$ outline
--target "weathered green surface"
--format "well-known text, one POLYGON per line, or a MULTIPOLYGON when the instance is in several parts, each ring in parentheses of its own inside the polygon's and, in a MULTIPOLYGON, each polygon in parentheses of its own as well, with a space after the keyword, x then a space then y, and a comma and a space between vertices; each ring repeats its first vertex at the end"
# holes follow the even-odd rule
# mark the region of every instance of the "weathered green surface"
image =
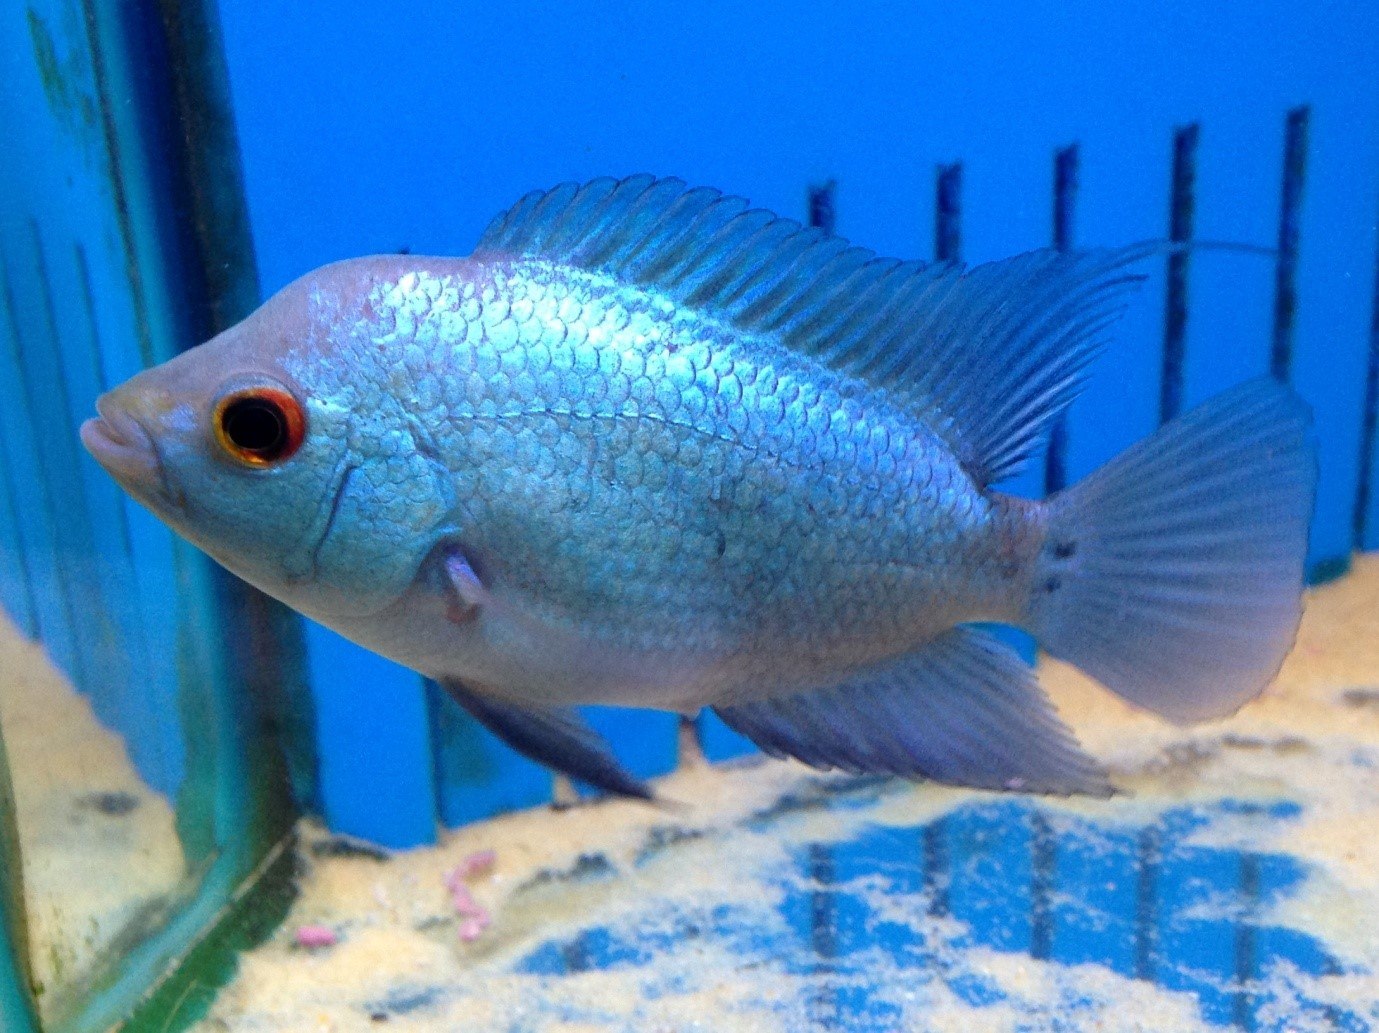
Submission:
POLYGON ((206 934, 179 963, 175 971, 139 1006, 124 1027, 125 1033, 177 1033, 204 1017, 219 991, 233 978, 238 968, 238 953, 261 944, 283 920, 297 896, 295 856, 291 839, 272 854, 266 866, 255 874, 206 934))
POLYGON ((14 818, 14 803, 3 737, 0 733, 0 1018, 7 1033, 29 1033, 38 1029, 28 966, 28 946, 24 920, 22 876, 14 818))

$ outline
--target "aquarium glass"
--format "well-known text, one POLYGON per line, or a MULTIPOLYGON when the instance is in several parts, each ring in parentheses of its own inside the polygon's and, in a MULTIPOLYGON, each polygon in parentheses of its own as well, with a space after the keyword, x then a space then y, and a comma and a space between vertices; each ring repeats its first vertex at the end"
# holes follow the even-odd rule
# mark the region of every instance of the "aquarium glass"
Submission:
MULTIPOLYGON (((0 723, 9 785, 0 794, 0 827, 11 965, 49 1030, 103 1029, 130 1009, 205 930, 281 834, 285 778, 264 746, 252 682, 272 633, 240 589, 128 499, 83 451, 75 432, 105 388, 207 336, 212 301, 229 297, 225 284, 207 283, 188 213, 199 209, 178 179, 190 161, 185 120, 194 116, 197 84, 177 79, 188 60, 175 34, 199 14, 192 4, 165 22, 155 5, 57 2, 7 6, 0 14, 0 113, 8 152, 0 169, 0 497, 0 723), (236 641, 257 647, 249 662, 236 641)), ((213 191, 215 174, 199 184, 213 191)))

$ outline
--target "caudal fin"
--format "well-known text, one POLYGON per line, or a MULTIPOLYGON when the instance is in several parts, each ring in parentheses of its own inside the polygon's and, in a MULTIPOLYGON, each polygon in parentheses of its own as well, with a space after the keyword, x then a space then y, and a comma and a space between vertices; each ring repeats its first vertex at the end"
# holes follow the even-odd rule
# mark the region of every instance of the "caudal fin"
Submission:
POLYGON ((1126 699, 1181 724, 1226 716, 1260 693, 1273 678, 1294 641, 1300 617, 1308 532, 1317 477, 1309 408, 1293 391, 1268 378, 1234 388, 1169 424, 1049 502, 1049 530, 1037 567, 1029 625, 1048 653, 1072 663, 1126 699))

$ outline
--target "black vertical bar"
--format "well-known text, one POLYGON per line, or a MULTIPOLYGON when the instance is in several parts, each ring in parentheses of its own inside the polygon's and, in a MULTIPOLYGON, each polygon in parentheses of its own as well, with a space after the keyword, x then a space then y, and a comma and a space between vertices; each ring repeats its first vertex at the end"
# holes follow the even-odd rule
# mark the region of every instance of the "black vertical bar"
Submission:
POLYGON ((836 221, 836 180, 830 179, 823 183, 810 185, 808 189, 808 222, 810 226, 819 228, 830 234, 835 233, 836 221))
POLYGON ((1296 307, 1296 275, 1310 114, 1310 109, 1305 105, 1289 110, 1286 120, 1282 184, 1276 268, 1273 331, 1271 354, 1271 372, 1276 379, 1287 382, 1291 375, 1296 307))
POLYGON ((951 878, 949 870, 948 825, 946 818, 940 816, 926 825, 922 829, 923 886, 927 902, 927 914, 942 918, 950 913, 949 891, 951 878))
MULTIPOLYGON (((1170 252, 1167 261, 1167 279, 1165 305, 1159 418, 1161 425, 1172 419, 1181 411, 1188 302, 1188 278, 1190 253, 1185 247, 1170 252)), ((1169 240, 1182 244, 1192 239, 1195 208, 1196 164, 1200 127, 1196 123, 1177 128, 1174 135, 1170 205, 1169 240)))
MULTIPOLYGON (((936 261, 955 262, 961 258, 961 162, 938 166, 936 179, 934 252, 936 261)), ((947 916, 950 910, 951 863, 948 849, 949 821, 945 816, 934 819, 924 827, 922 837, 924 887, 928 901, 928 914, 935 916, 947 916)))
POLYGON ((681 715, 678 720, 677 731, 676 766, 681 769, 704 764, 705 758, 702 730, 701 715, 692 717, 681 715))
POLYGON ((1376 439, 1376 430, 1379 425, 1379 253, 1377 253, 1369 335, 1368 359, 1361 427, 1359 476, 1353 514, 1354 548, 1358 551, 1364 549, 1368 531, 1368 518, 1373 488, 1372 473, 1375 461, 1375 453, 1379 443, 1376 439))
POLYGON ((815 886, 810 895, 810 924, 811 946, 815 959, 809 1009, 813 1030, 838 1030, 843 1028, 835 986, 832 977, 835 973, 838 954, 836 872, 835 860, 830 846, 816 843, 809 846, 809 875, 815 886))
MULTIPOLYGON (((1056 844, 1047 816, 1038 810, 1033 810, 1031 821, 1031 883, 1030 887, 1031 957, 1045 960, 1051 956, 1053 928, 1052 898, 1055 882, 1056 844)), ((1076 198, 1079 184, 1080 156, 1078 145, 1072 144, 1055 151, 1052 212, 1052 246, 1063 253, 1072 248, 1075 237, 1076 198)), ((1052 424, 1046 456, 1044 490, 1047 496, 1063 490, 1067 482, 1066 458, 1068 445, 1067 413, 1062 411, 1052 424)))
POLYGON ((961 195, 962 169, 961 162, 938 166, 936 182, 935 232, 934 252, 937 261, 958 261, 961 257, 961 195))
MULTIPOLYGON (((704 728, 705 722, 705 713, 701 712, 688 720, 692 723, 692 735, 701 755, 707 759, 707 753, 704 728)), ((677 769, 684 766, 685 758, 683 752, 677 759, 677 769)))
POLYGON ((1141 830, 1137 840, 1136 863, 1137 874, 1134 931, 1134 976, 1138 979, 1150 981, 1155 980, 1157 965, 1157 887, 1162 855, 1162 829, 1157 825, 1150 825, 1141 830))
MULTIPOLYGON (((1324 1007, 1323 1012, 1326 1022, 1326 1028, 1337 1033, 1350 1027, 1343 1021, 1341 1009, 1337 1004, 1329 1002, 1324 1007)), ((1321 967, 1321 975, 1333 977, 1342 975, 1345 971, 1336 958, 1328 952, 1321 967)))
POLYGON ((1257 854, 1243 853, 1240 860, 1239 891, 1241 898, 1234 939, 1235 989, 1232 1004, 1233 1025, 1245 1030, 1254 1030, 1254 998, 1251 989, 1257 966, 1257 929, 1261 884, 1260 862, 1257 854))
POLYGON ((1075 236, 1075 204, 1080 181, 1080 151, 1076 143, 1056 151, 1054 159, 1054 184, 1052 226, 1052 243, 1057 250, 1066 251, 1072 247, 1075 236))
POLYGON ((591 956, 589 935, 587 930, 582 930, 561 945, 560 954, 565 973, 569 974, 587 972, 593 967, 591 956))
POLYGON ((1056 841, 1047 816, 1037 808, 1031 814, 1031 855, 1030 917, 1031 927, 1030 955, 1036 959, 1047 959, 1051 956, 1053 935, 1053 917, 1052 900, 1055 881, 1056 841))
MULTIPOLYGON (((1079 148, 1075 143, 1055 152, 1052 222, 1052 246, 1059 251, 1068 251, 1073 246, 1076 197, 1079 183, 1079 148)), ((1044 485, 1045 495, 1051 495, 1063 489, 1067 482, 1066 458, 1068 445, 1068 429, 1066 413, 1060 413, 1052 425, 1046 458, 1044 485)))

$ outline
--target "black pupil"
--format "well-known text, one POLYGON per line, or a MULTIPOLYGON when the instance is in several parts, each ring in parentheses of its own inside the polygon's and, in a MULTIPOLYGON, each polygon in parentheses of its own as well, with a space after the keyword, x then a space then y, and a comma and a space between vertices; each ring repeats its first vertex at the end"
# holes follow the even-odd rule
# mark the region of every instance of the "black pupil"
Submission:
POLYGON ((286 421, 278 405, 270 401, 257 398, 248 398, 233 402, 225 410, 222 417, 222 424, 225 435, 237 448, 270 459, 285 447, 287 435, 286 421))

